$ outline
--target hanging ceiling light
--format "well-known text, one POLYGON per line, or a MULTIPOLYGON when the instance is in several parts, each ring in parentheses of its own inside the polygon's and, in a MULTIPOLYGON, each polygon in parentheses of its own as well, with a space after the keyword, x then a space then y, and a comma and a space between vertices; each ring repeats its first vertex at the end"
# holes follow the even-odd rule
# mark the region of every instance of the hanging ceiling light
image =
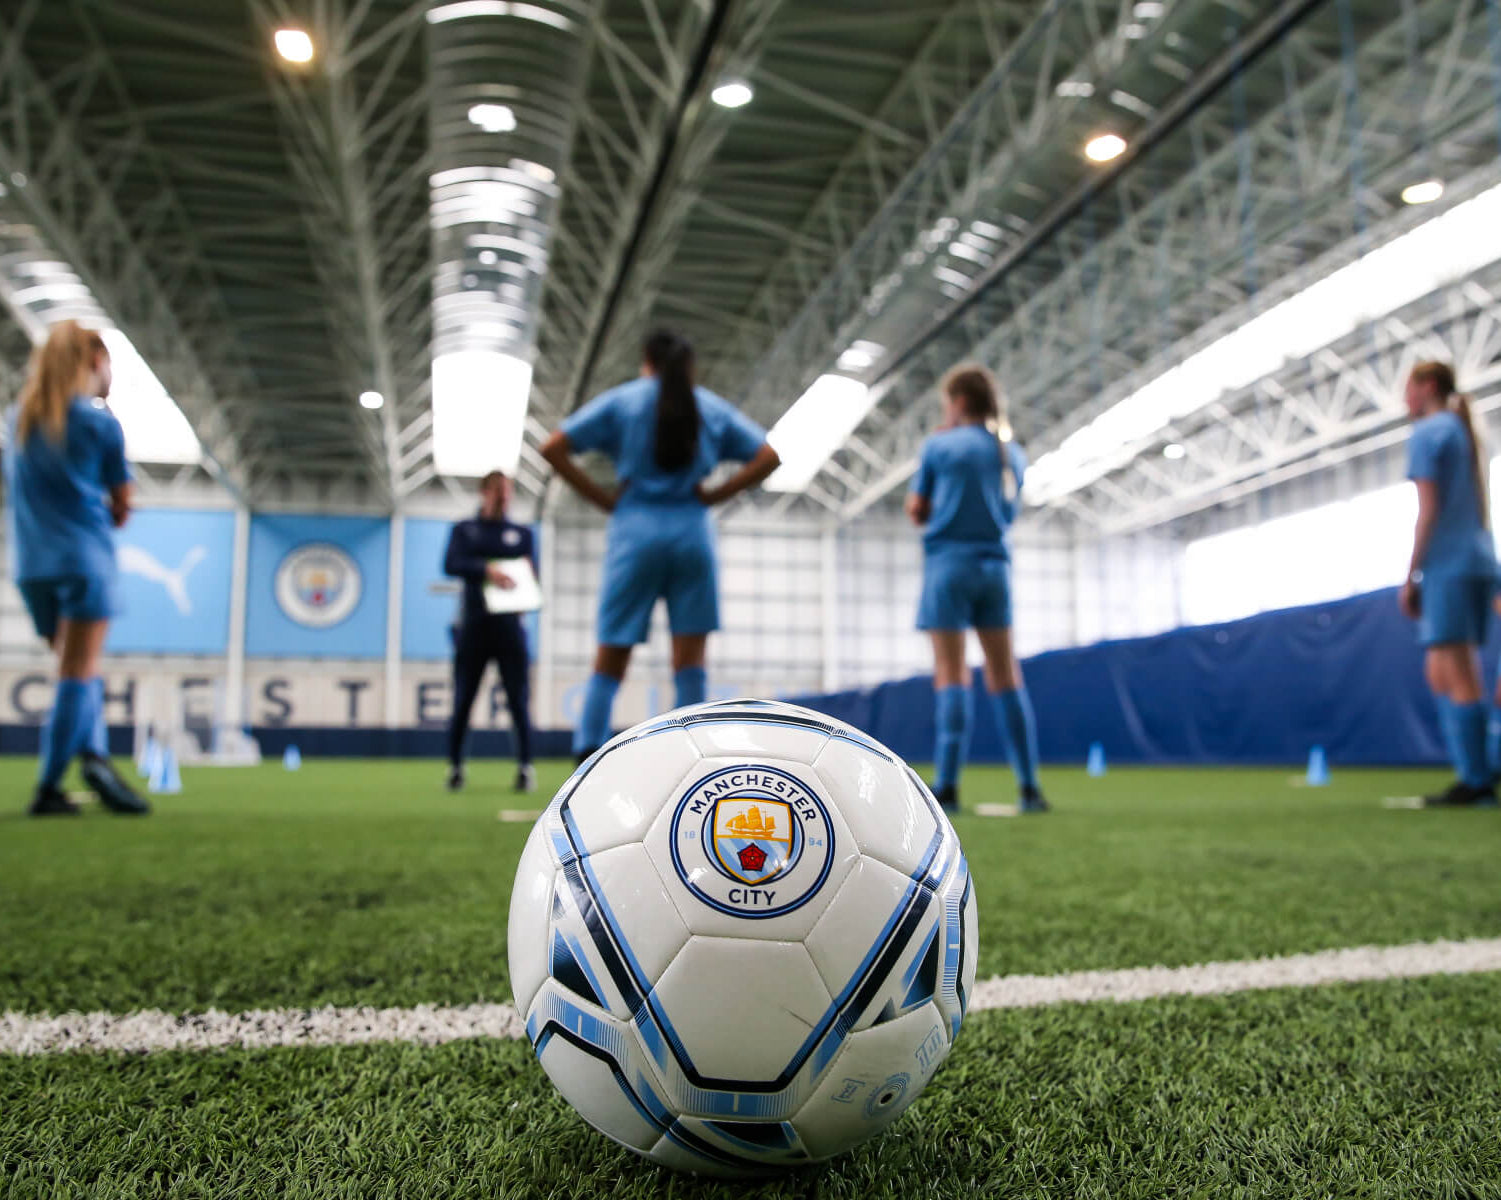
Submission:
POLYGON ((1444 185, 1441 180, 1433 179, 1408 184, 1401 192, 1401 198, 1408 205, 1421 205, 1433 202, 1440 198, 1444 191, 1444 185))
POLYGON ((509 106, 490 103, 480 103, 469 107, 467 115, 470 123, 488 133, 512 132, 518 127, 514 112, 509 106))
POLYGON ((290 27, 276 30, 273 39, 274 45, 281 58, 290 63, 299 64, 306 64, 314 59, 315 49, 311 36, 304 30, 290 27))
POLYGON ((747 104, 753 99, 754 91, 744 80, 728 80, 715 87, 711 94, 711 99, 721 107, 738 108, 747 104))
POLYGON ((1104 133, 1091 138, 1084 147, 1084 154, 1091 161, 1098 163, 1110 162, 1124 152, 1127 147, 1125 139, 1114 133, 1104 133))

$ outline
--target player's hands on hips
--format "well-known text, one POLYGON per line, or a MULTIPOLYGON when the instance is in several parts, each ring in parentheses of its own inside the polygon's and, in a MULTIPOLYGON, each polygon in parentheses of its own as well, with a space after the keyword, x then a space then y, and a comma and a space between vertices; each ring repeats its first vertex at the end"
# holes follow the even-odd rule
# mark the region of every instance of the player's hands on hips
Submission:
POLYGON ((707 507, 712 507, 720 501, 713 489, 706 488, 704 484, 700 482, 694 486, 694 496, 707 507))
POLYGON ((128 520, 131 510, 128 502, 116 500, 111 502, 111 515, 113 526, 118 529, 123 527, 128 520))
POLYGON ((1417 620, 1420 614, 1420 598, 1418 586, 1414 581, 1408 580, 1401 587, 1398 598, 1400 608, 1404 615, 1410 619, 1417 620))
POLYGON ((489 563, 486 569, 487 578, 490 583, 504 590, 510 590, 516 586, 515 582, 503 569, 498 563, 489 563))

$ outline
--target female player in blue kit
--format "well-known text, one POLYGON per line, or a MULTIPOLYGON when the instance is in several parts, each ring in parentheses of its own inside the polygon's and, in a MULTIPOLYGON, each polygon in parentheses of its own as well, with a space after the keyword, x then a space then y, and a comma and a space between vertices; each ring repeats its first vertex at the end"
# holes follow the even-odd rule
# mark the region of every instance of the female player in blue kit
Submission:
POLYGON ((585 500, 611 515, 598 614, 598 649, 572 748, 581 761, 608 740, 613 700, 626 671, 633 646, 647 639, 652 610, 659 597, 667 601, 677 707, 705 700, 707 687, 705 663, 707 635, 719 627, 716 554, 708 509, 763 481, 780 463, 761 428, 720 397, 694 384, 694 352, 689 342, 670 332, 658 331, 646 339, 641 377, 605 392, 570 416, 541 449, 561 477, 585 500), (572 456, 589 451, 602 452, 614 462, 619 485, 613 494, 586 474, 572 456), (724 460, 743 462, 741 469, 713 489, 704 487, 705 478, 724 460))
POLYGON ((966 364, 953 369, 941 383, 946 419, 944 427, 925 441, 906 505, 909 517, 924 530, 924 571, 917 626, 929 633, 933 644, 936 711, 935 793, 946 810, 958 811, 958 784, 971 728, 969 673, 965 664, 965 632, 974 628, 985 658, 985 680, 1019 785, 1019 809, 1037 813, 1049 808, 1038 786, 1035 720, 1013 647, 1007 530, 1015 518, 1027 457, 1005 432, 1004 399, 992 374, 980 364, 966 364))
POLYGON ((123 525, 130 511, 130 480, 120 423, 102 405, 112 382, 110 358, 100 334, 69 320, 54 325, 36 353, 9 424, 5 474, 10 504, 16 582, 38 633, 57 653, 58 681, 54 701, 42 733, 39 777, 30 812, 37 816, 75 814, 79 810, 59 788, 72 759, 80 757, 84 780, 110 810, 142 815, 149 807, 118 776, 109 763, 100 662, 114 604, 117 573, 112 529, 123 525))
POLYGON ((1427 679, 1437 701, 1441 726, 1458 779, 1445 793, 1425 798, 1428 806, 1467 806, 1495 804, 1495 737, 1489 751, 1479 649, 1486 639, 1497 581, 1497 565, 1489 518, 1486 459, 1467 396, 1458 392, 1452 366, 1441 362, 1423 362, 1412 368, 1403 397, 1413 422, 1408 451, 1408 475, 1417 486, 1419 506, 1409 573, 1399 595, 1404 613, 1418 622, 1427 679))

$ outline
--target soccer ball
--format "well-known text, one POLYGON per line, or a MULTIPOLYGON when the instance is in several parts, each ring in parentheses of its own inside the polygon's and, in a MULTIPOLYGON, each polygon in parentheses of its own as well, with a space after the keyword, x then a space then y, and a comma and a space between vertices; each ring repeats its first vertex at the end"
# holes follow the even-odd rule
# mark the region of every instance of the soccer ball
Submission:
POLYGON ((509 962, 516 1002, 542 1067, 567 1100, 594 1128, 661 1165, 735 1177, 824 1159, 848 1150, 886 1128, 913 1102, 953 1046, 975 981, 978 921, 969 873, 955 831, 917 775, 881 744, 818 713, 781 703, 739 699, 681 709, 619 735, 579 768, 538 819, 521 858, 509 915, 509 962))

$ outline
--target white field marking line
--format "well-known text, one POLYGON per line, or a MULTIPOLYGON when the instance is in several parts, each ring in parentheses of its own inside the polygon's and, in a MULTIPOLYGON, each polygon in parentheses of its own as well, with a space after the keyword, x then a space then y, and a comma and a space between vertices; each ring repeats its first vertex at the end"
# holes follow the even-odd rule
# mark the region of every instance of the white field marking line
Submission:
POLYGON ((1310 988, 1334 984, 1501 971, 1501 938, 1419 943, 1389 947, 1366 946, 1271 958, 1176 967, 1152 967, 1110 971, 1085 971, 1052 976, 1015 975, 977 983, 970 1009, 1024 1008, 1108 1000, 1122 1003, 1170 996, 1207 996, 1283 988, 1310 988))
MULTIPOLYGON (((519 1039, 525 1036, 524 1022, 510 1004, 483 1004, 455 1007, 282 1009, 173 1015, 150 1009, 122 1015, 104 1013, 45 1015, 0 1012, 0 1055, 36 1055, 66 1052, 135 1052, 345 1045, 394 1042, 429 1046, 475 1038, 519 1039)), ((1282 957, 1187 966, 1077 972, 1052 976, 1015 975, 984 980, 973 989, 969 1012, 1107 1001, 1125 1003, 1174 996, 1210 996, 1262 990, 1323 987, 1334 984, 1501 971, 1501 938, 1348 948, 1282 957)))
POLYGON ((36 1016, 12 1012, 0 1013, 0 1055, 31 1055, 75 1051, 143 1052, 237 1048, 261 1049, 286 1046, 334 1046, 397 1042, 433 1046, 452 1041, 479 1038, 517 1039, 525 1036, 524 1022, 510 1004, 480 1004, 456 1007, 418 1006, 414 1008, 338 1008, 259 1010, 231 1014, 216 1009, 182 1016, 149 1009, 126 1014, 99 1012, 36 1016))
POLYGON ((502 822, 513 823, 530 823, 540 818, 544 810, 521 810, 503 809, 499 811, 497 819, 502 822))

